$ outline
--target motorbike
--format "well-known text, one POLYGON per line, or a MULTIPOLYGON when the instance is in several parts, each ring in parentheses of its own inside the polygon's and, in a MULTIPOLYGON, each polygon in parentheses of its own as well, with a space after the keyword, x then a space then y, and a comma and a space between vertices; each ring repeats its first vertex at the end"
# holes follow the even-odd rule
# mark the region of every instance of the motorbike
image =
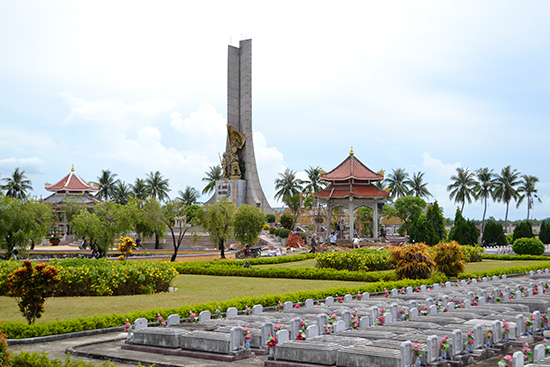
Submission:
POLYGON ((250 248, 251 247, 247 244, 241 250, 237 251, 236 256, 236 257, 240 259, 244 259, 248 256, 254 258, 259 258, 261 255, 261 246, 250 248))

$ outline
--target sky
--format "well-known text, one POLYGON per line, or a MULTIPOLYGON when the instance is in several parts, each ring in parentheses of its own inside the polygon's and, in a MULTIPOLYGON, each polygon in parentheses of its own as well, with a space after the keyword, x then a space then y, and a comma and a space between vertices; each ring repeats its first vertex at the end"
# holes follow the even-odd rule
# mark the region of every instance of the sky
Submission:
MULTIPOLYGON (((252 38, 252 119, 256 160, 262 187, 271 205, 276 207, 274 182, 286 168, 299 172, 297 177, 306 178, 305 169, 318 166, 329 172, 348 157, 352 146, 356 157, 374 171, 402 168, 411 175, 422 171, 429 190, 443 208, 445 216, 453 218, 457 206, 449 197, 447 187, 458 166, 473 171, 486 166, 498 174, 508 164, 522 174, 538 176, 537 193, 543 203, 536 202, 530 218, 550 218, 550 172, 548 168, 550 127, 550 2, 543 0, 524 2, 502 0, 472 1, 288 1, 268 2, 248 1, 19 1, 0 1, 0 179, 8 176, 18 167, 25 171, 33 186, 32 196, 47 197, 44 183, 56 183, 74 168, 83 179, 96 182, 102 170, 110 170, 128 185, 156 170, 169 180, 172 199, 187 186, 203 191, 205 172, 218 163, 225 146, 227 98, 227 47, 252 38)), ((464 217, 482 219, 482 202, 465 204, 464 217)), ((489 201, 487 216, 504 219, 506 204, 489 201)), ((512 202, 508 219, 517 220, 527 217, 526 201, 518 207, 512 202)))

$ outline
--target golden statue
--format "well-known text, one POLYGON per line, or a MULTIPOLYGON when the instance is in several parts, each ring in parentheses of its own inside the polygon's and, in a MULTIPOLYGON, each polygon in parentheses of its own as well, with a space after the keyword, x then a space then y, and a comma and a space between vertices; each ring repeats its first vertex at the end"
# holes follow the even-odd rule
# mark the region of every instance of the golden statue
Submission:
POLYGON ((228 130, 228 142, 229 140, 228 152, 224 153, 222 161, 223 176, 227 178, 234 179, 241 179, 242 172, 240 168, 239 161, 238 150, 243 148, 247 138, 246 135, 237 130, 232 126, 230 124, 227 128, 228 130))

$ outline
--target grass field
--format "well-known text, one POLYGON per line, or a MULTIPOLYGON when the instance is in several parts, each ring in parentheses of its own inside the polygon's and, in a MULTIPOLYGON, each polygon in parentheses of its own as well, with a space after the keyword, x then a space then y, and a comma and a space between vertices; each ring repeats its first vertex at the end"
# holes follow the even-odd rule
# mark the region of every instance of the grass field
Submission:
MULTIPOLYGON (((223 277, 192 275, 180 275, 173 281, 173 286, 179 288, 174 292, 146 295, 107 297, 60 297, 48 298, 45 304, 46 313, 36 323, 43 323, 52 321, 97 315, 117 313, 126 313, 139 310, 147 310, 208 302, 226 301, 231 299, 248 297, 261 296, 269 294, 281 294, 303 290, 317 290, 341 287, 352 287, 360 285, 360 282, 289 279, 279 279, 232 277, 223 277)), ((533 265, 544 261, 529 260, 521 261, 483 260, 483 262, 466 264, 466 272, 468 273, 495 268, 502 268, 533 265)), ((25 321, 21 315, 14 300, 9 297, 0 297, 0 320, 11 321, 25 321)), ((273 267, 311 268, 315 266, 315 259, 306 261, 262 266, 273 267)))

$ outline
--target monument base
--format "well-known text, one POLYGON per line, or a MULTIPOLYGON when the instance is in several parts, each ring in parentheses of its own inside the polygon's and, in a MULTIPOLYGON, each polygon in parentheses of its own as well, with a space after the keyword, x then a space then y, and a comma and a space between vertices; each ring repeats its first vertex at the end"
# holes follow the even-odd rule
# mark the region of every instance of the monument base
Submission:
POLYGON ((246 204, 246 194, 247 184, 246 180, 216 180, 215 200, 226 198, 233 203, 238 207, 243 204, 246 204))

